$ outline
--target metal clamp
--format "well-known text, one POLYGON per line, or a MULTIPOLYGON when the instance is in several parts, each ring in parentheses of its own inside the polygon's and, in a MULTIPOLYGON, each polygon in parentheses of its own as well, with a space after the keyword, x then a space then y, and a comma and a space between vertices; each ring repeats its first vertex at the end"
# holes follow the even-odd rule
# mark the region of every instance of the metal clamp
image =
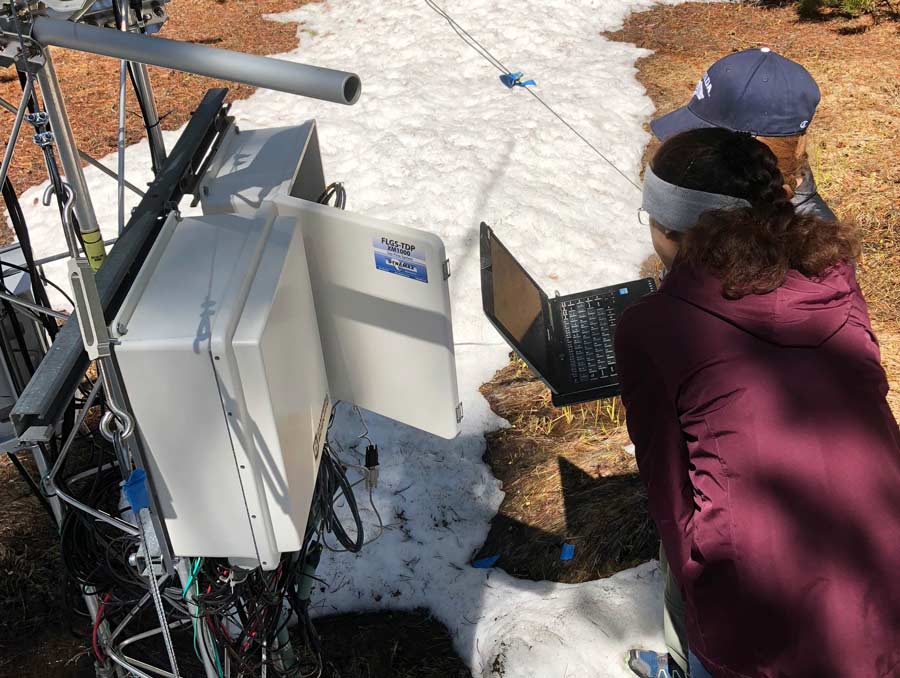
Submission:
POLYGON ((39 111, 34 113, 29 113, 25 115, 25 120, 35 127, 47 125, 49 124, 49 114, 45 111, 39 111))
POLYGON ((38 146, 42 148, 52 146, 55 142, 55 138, 52 131, 46 131, 42 132, 38 132, 33 135, 33 142, 38 146))

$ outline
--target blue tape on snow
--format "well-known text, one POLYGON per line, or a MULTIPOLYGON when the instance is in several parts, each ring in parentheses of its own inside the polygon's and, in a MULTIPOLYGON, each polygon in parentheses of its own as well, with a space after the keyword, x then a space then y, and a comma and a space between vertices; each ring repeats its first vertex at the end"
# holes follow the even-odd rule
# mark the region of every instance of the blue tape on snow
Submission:
POLYGON ((491 556, 479 559, 471 563, 472 567, 480 569, 488 569, 493 567, 500 559, 500 554, 491 556))
POLYGON ((575 550, 575 545, 568 543, 564 543, 562 547, 560 559, 562 561, 569 561, 573 559, 575 550))
POLYGON ((522 72, 517 72, 513 73, 503 74, 498 77, 506 87, 510 89, 517 86, 521 87, 536 86, 536 82, 530 79, 525 81, 522 80, 523 74, 522 72))
POLYGON ((150 503, 146 479, 146 472, 142 469, 137 469, 132 472, 127 480, 122 483, 122 486, 127 499, 133 510, 136 513, 145 508, 149 508, 150 503))

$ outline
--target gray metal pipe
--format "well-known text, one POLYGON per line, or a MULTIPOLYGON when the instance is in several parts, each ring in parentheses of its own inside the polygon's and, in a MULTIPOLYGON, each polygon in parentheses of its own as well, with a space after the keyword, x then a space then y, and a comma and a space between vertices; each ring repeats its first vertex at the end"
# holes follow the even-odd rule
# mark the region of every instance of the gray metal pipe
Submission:
POLYGON ((164 164, 166 157, 165 147, 154 95, 150 81, 149 74, 146 64, 140 63, 134 63, 132 69, 137 96, 142 100, 149 119, 146 122, 148 135, 152 141, 150 148, 154 156, 154 167, 158 170, 164 164))
MULTIPOLYGON (((38 80, 44 99, 44 105, 50 121, 60 159, 67 181, 71 185, 77 199, 74 205, 74 210, 78 220, 80 229, 84 233, 100 232, 96 215, 86 183, 76 145, 58 80, 49 49, 44 49, 45 65, 38 73, 38 80)), ((59 200, 64 200, 64 196, 59 196, 59 200)))
POLYGON ((10 137, 0 169, 0 187, 4 184, 11 162, 14 150, 17 142, 28 104, 31 99, 35 81, 33 75, 28 74, 26 85, 23 91, 23 98, 17 111, 10 137))
POLYGON ((102 28, 44 17, 39 17, 34 20, 32 37, 43 46, 57 46, 147 64, 153 65, 347 105, 352 105, 358 100, 361 90, 361 81, 356 74, 188 43, 102 28))

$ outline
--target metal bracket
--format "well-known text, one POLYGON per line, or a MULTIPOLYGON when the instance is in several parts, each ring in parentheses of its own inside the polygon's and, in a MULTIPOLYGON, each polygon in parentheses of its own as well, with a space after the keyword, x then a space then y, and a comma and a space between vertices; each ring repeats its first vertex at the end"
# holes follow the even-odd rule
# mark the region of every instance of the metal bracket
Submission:
POLYGON ((40 126, 49 125, 49 114, 45 111, 40 111, 33 113, 29 113, 25 115, 25 120, 32 125, 36 127, 40 126))
POLYGON ((110 353, 110 340, 93 272, 87 259, 69 259, 68 266, 68 275, 72 285, 75 307, 85 349, 90 360, 95 360, 108 357, 110 353))

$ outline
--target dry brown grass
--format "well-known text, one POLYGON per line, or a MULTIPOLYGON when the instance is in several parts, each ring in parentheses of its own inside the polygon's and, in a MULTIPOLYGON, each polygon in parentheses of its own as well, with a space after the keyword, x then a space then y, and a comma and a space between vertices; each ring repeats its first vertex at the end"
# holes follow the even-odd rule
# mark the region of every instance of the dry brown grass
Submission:
POLYGON ((559 409, 552 406, 547 388, 533 376, 526 364, 516 360, 501 370, 482 390, 493 410, 511 422, 512 427, 489 435, 486 459, 502 483, 507 497, 478 556, 501 555, 498 566, 517 577, 576 582, 599 578, 652 557, 656 538, 645 509, 645 496, 633 457, 623 450, 629 441, 622 424, 624 415, 619 398, 559 409), (575 545, 575 558, 567 563, 560 560, 562 543, 575 545))
MULTIPOLYGON (((826 17, 818 22, 801 22, 791 7, 766 9, 752 4, 690 4, 662 6, 629 17, 622 30, 608 36, 653 50, 654 54, 638 61, 639 78, 661 113, 685 104, 705 67, 724 54, 756 46, 768 46, 805 64, 821 86, 823 98, 811 131, 811 156, 820 191, 839 217, 858 224, 865 249, 859 276, 870 306, 892 392, 889 399, 896 416, 900 417, 900 332, 897 279, 900 268, 900 86, 900 34, 896 23, 875 24, 871 18, 826 17)), ((627 440, 624 428, 607 419, 592 424, 589 419, 571 425, 550 404, 547 390, 514 363, 501 371, 482 390, 495 410, 515 425, 489 437, 486 458, 507 493, 483 553, 501 553, 501 565, 510 572, 562 581, 586 580, 628 565, 633 552, 653 555, 643 542, 646 519, 632 460, 618 451, 627 440), (553 560, 554 550, 563 536, 588 552, 568 569, 553 560), (559 458, 583 470, 584 483, 570 482, 577 490, 564 493, 559 458), (604 473, 633 481, 611 494, 596 490, 604 473), (613 528, 636 531, 637 551, 619 548, 629 540, 609 531, 613 528)), ((658 274, 659 262, 652 256, 641 269, 644 276, 658 274)))

